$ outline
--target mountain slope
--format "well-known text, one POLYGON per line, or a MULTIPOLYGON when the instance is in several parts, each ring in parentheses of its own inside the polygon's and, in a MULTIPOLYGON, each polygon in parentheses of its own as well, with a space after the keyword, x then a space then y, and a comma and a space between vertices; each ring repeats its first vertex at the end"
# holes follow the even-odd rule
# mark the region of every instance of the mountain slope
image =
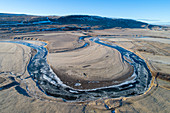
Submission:
POLYGON ((118 27, 121 28, 140 28, 147 29, 147 28, 151 29, 155 27, 157 27, 159 28, 163 26, 154 25, 151 25, 147 23, 142 22, 130 19, 126 19, 114 18, 116 19, 111 18, 96 16, 82 15, 78 15, 60 16, 39 16, 20 14, 10 14, 0 13, 0 33, 13 33, 11 32, 17 33, 28 32, 45 31, 64 30, 80 30, 99 29, 105 29, 118 27))
POLYGON ((69 16, 64 16, 57 19, 58 22, 64 24, 86 24, 90 26, 96 26, 96 25, 106 28, 120 27, 125 28, 144 28, 142 27, 143 25, 146 26, 149 24, 141 22, 129 19, 115 19, 103 17, 96 16, 80 15, 71 15, 69 16))

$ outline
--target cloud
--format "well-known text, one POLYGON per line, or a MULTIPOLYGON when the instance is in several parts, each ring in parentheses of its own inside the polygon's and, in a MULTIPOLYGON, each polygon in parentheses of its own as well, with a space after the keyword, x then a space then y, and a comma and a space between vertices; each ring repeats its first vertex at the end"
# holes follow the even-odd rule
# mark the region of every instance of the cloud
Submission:
POLYGON ((160 20, 148 19, 139 19, 137 20, 146 21, 151 21, 149 22, 154 21, 162 21, 160 20))
POLYGON ((156 22, 152 24, 161 25, 170 25, 170 22, 156 22))

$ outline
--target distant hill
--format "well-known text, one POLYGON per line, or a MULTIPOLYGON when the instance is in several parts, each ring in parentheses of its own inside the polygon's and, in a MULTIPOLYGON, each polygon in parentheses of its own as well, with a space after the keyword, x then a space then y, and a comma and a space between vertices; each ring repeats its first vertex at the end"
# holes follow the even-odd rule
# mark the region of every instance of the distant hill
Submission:
POLYGON ((1 18, 3 16, 28 16, 25 14, 16 14, 4 13, 0 13, 1 18))
POLYGON ((111 28, 115 27, 128 28, 143 28, 147 26, 149 24, 141 22, 129 19, 115 19, 103 17, 96 16, 80 15, 71 15, 69 16, 64 16, 57 19, 56 21, 62 24, 86 24, 90 26, 96 26, 96 25, 101 27, 104 28, 111 28))
POLYGON ((98 16, 80 15, 59 16, 39 16, 20 14, 10 14, 0 13, 0 31, 4 32, 2 33, 9 32, 16 32, 14 33, 25 32, 43 31, 66 30, 82 30, 99 29, 118 28, 140 28, 147 29, 160 28, 163 26, 155 25, 151 25, 147 23, 142 22, 130 19, 112 18, 102 17, 98 16))

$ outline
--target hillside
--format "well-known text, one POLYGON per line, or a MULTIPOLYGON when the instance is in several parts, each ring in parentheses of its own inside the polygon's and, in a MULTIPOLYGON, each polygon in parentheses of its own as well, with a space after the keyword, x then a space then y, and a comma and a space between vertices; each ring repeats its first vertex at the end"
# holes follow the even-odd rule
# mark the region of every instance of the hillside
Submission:
POLYGON ((0 33, 21 33, 30 32, 49 31, 59 31, 66 30, 64 31, 71 30, 82 30, 99 29, 118 28, 134 28, 153 29, 157 28, 157 29, 161 28, 161 26, 155 25, 151 25, 147 23, 142 22, 130 19, 111 18, 95 16, 83 15, 79 15, 59 16, 37 16, 21 14, 10 14, 0 13, 0 33))

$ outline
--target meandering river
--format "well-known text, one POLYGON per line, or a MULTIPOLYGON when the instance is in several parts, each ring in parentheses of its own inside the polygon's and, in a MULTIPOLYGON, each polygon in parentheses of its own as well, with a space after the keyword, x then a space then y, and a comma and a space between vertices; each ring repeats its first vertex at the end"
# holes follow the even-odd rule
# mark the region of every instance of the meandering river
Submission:
MULTIPOLYGON (((129 51, 123 48, 111 43, 103 41, 95 37, 94 37, 89 40, 101 45, 116 49, 121 53, 121 57, 123 62, 127 62, 134 67, 134 72, 132 76, 134 79, 130 81, 124 81, 126 82, 120 84, 107 87, 103 87, 94 89, 83 90, 73 88, 64 84, 63 83, 53 71, 47 62, 47 58, 48 50, 44 47, 48 44, 44 42, 40 42, 43 44, 40 46, 30 43, 22 41, 0 41, 2 42, 15 43, 25 45, 32 48, 37 50, 37 53, 31 58, 29 63, 27 69, 29 73, 32 78, 36 83, 40 90, 44 92, 45 94, 59 98, 61 98, 65 101, 78 101, 95 100, 99 98, 111 98, 124 97, 138 95, 142 94, 149 88, 151 80, 151 74, 144 60, 132 52, 129 51)), ((84 47, 89 46, 87 45, 89 44, 85 43, 84 47)), ((80 38, 80 41, 84 39, 80 38)))

